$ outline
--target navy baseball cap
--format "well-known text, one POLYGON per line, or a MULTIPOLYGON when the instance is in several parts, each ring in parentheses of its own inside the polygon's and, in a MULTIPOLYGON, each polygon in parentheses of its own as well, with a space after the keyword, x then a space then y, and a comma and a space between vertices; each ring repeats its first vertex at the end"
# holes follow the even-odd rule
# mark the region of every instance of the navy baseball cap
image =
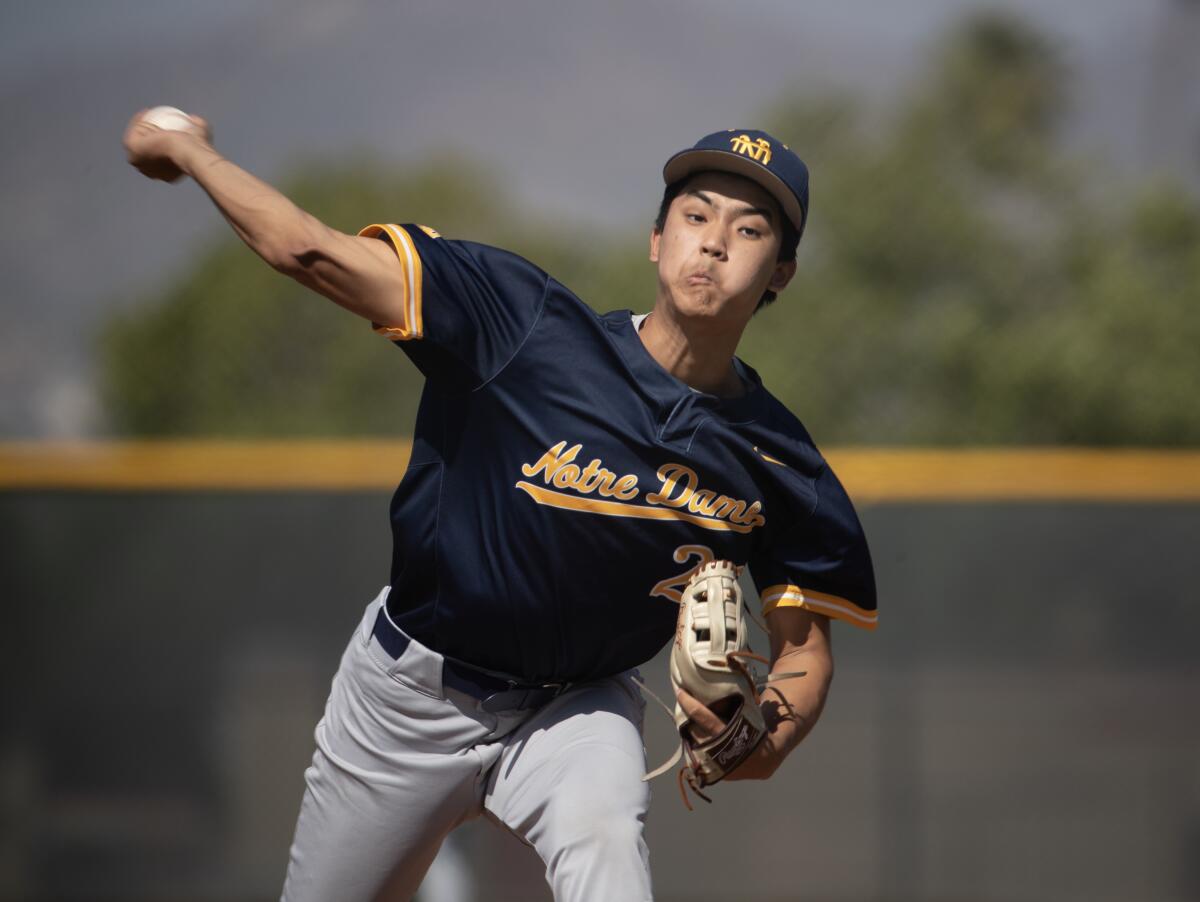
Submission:
POLYGON ((784 144, 764 131, 749 129, 732 129, 707 135, 689 149, 678 152, 667 161, 663 171, 664 180, 668 185, 699 171, 718 170, 746 177, 758 183, 777 200, 799 234, 803 233, 809 206, 808 169, 802 160, 784 144))

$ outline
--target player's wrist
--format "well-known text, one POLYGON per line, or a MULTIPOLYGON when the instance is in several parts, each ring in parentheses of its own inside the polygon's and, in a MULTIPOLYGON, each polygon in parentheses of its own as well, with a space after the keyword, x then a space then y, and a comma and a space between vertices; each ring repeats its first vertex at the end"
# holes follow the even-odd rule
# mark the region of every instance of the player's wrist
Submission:
POLYGON ((729 773, 727 779, 735 781, 750 780, 765 780, 771 777, 782 763, 788 752, 788 748, 781 748, 772 734, 765 734, 753 752, 739 765, 729 773))
POLYGON ((172 140, 168 152, 173 163, 186 174, 194 177, 195 173, 204 165, 212 162, 220 158, 214 148, 201 136, 184 132, 177 132, 172 135, 172 140))

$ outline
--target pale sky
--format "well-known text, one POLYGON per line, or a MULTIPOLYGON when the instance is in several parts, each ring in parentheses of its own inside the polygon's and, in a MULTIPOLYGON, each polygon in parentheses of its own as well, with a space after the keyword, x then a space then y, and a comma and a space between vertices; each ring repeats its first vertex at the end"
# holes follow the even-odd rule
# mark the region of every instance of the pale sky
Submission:
POLYGON ((1198 72, 1163 69, 1171 41, 1200 44, 1200 15, 1185 29, 1166 16, 1171 7, 1197 7, 1195 0, 911 0, 897 4, 868 0, 608 0, 603 4, 568 0, 150 0, 41 0, 0 6, 0 209, 0 271, 0 437, 85 435, 102 427, 94 390, 94 337, 100 323, 188 265, 195 248, 209 243, 223 226, 195 187, 146 185, 124 165, 118 139, 124 122, 136 108, 164 103, 193 109, 214 119, 218 148, 263 177, 274 180, 296 160, 367 151, 399 164, 451 146, 467 152, 499 173, 519 203, 544 215, 611 227, 638 222, 657 187, 659 161, 703 133, 747 122, 785 90, 838 88, 879 103, 910 87, 931 46, 955 18, 986 7, 1013 10, 1048 30, 1075 75, 1075 144, 1139 177, 1153 164, 1197 183, 1198 72), (68 255, 52 253, 65 231, 77 236, 68 255))
MULTIPOLYGON (((0 75, 6 80, 53 64, 58 57, 100 54, 150 41, 186 41, 189 30, 194 36, 242 20, 249 21, 265 14, 287 15, 306 3, 287 0, 50 0, 5 4, 0 17, 0 75)), ((975 9, 998 8, 1014 10, 1078 42, 1089 44, 1105 40, 1122 21, 1141 19, 1155 7, 1167 6, 1171 0, 924 0, 889 3, 872 0, 739 0, 735 9, 749 17, 804 23, 814 29, 840 31, 885 44, 919 44, 946 19, 975 9)), ((729 0, 691 0, 698 7, 729 12, 729 0)), ((469 10, 471 3, 455 2, 451 5, 469 10)), ((338 5, 353 4, 353 0, 343 0, 338 5)))

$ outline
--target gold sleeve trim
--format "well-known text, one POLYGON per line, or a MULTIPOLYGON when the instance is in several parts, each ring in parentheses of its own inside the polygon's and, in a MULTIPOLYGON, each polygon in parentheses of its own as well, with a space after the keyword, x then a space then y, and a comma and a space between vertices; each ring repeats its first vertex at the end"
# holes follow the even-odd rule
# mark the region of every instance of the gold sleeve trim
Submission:
POLYGON ((765 589, 760 593, 763 616, 780 607, 797 607, 847 622, 872 631, 877 625, 877 611, 867 610, 844 598, 799 587, 791 584, 778 584, 765 589))
POLYGON ((359 236, 373 238, 386 237, 396 254, 403 272, 403 322, 399 324, 373 324, 374 331, 390 340, 401 341, 423 338, 422 299, 422 266, 420 257, 411 238, 405 229, 395 224, 372 224, 359 231, 359 236))

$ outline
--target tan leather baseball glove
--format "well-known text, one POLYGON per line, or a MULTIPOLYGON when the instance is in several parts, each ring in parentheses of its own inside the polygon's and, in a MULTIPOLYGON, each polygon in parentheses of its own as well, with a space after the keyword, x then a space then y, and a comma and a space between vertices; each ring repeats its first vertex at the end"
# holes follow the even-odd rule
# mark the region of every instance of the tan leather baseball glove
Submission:
MULTIPOLYGON (((767 664, 767 660, 751 651, 748 644, 747 612, 738 582, 736 565, 728 561, 715 561, 699 567, 682 593, 677 628, 670 658, 670 676, 673 687, 685 691, 710 708, 726 723, 719 734, 700 741, 693 735, 689 718, 677 702, 672 713, 680 736, 680 746, 667 762, 644 777, 649 780, 667 771, 684 757, 678 780, 685 803, 690 810, 685 784, 706 801, 712 801, 700 790, 721 780, 751 755, 768 732, 760 705, 759 686, 767 681, 757 679, 749 667, 751 660, 767 664)), ((786 674, 779 677, 794 677, 802 674, 786 674)))

